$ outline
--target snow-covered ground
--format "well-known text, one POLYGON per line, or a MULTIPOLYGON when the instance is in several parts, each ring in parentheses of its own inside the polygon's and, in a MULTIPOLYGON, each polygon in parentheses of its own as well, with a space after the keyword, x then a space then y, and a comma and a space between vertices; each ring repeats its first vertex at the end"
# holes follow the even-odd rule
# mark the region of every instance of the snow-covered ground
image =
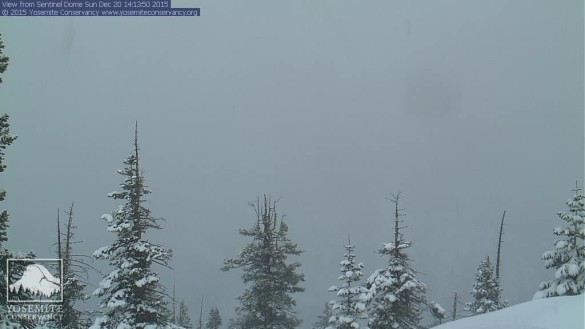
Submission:
POLYGON ((441 325, 433 328, 440 329, 585 329, 585 295, 578 296, 558 297, 535 300, 506 308, 502 310, 458 320, 441 325))

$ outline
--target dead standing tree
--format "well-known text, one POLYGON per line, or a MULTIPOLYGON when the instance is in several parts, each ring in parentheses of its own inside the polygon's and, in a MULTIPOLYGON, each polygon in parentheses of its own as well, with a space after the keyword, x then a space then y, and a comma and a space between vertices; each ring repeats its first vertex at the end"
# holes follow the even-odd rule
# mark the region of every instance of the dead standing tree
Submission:
POLYGON ((74 241, 74 231, 76 227, 73 223, 73 202, 68 211, 64 211, 68 217, 67 220, 65 232, 61 231, 60 213, 58 209, 57 224, 57 250, 58 258, 62 259, 63 265, 63 276, 61 279, 63 290, 63 315, 57 324, 62 328, 81 328, 86 327, 87 323, 81 318, 82 312, 74 308, 77 301, 85 301, 89 297, 83 292, 87 284, 88 270, 90 268, 95 269, 80 258, 89 256, 73 254, 73 244, 82 241, 74 241), (83 272, 84 279, 80 278, 83 272))
POLYGON ((500 269, 501 259, 501 248, 503 240, 502 241, 503 231, 504 221, 506 213, 506 210, 504 210, 501 220, 499 234, 499 238, 497 252, 496 266, 495 273, 497 279, 499 280, 500 269))

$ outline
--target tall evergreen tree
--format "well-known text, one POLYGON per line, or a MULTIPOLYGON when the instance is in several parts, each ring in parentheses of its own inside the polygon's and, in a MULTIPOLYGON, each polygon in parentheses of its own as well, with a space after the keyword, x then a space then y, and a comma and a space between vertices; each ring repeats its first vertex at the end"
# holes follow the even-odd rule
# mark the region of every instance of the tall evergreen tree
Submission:
MULTIPOLYGON (((0 213, 0 278, 5 278, 6 274, 6 259, 11 258, 11 254, 2 244, 8 240, 7 232, 9 219, 9 215, 7 210, 2 210, 0 213)), ((6 169, 5 158, 5 151, 6 147, 12 144, 12 143, 17 137, 10 134, 9 125, 9 116, 6 114, 0 116, 0 172, 2 172, 6 169)), ((0 282, 0 306, 5 304, 6 298, 5 293, 6 291, 5 280, 1 279, 0 282)), ((4 201, 6 194, 6 190, 0 190, 0 201, 4 201)), ((3 47, 0 38, 0 64, 3 57, 1 50, 3 47)))
MULTIPOLYGON (((0 278, 4 278, 6 277, 6 259, 11 258, 11 254, 2 244, 8 240, 7 233, 9 218, 8 210, 3 210, 0 213, 0 278)), ((4 152, 7 146, 11 144, 17 137, 10 134, 9 125, 8 121, 9 117, 6 113, 0 117, 0 172, 4 171, 6 167, 4 160, 4 152)), ((0 279, 0 307, 5 304, 6 298, 5 294, 6 290, 5 281, 4 279, 0 279)), ((6 190, 0 190, 0 201, 4 201, 6 194, 6 190)), ((0 63, 3 56, 1 50, 3 47, 0 40, 0 63)))
POLYGON ((189 310, 186 304, 182 299, 179 305, 179 312, 177 317, 176 324, 182 327, 182 328, 189 329, 193 328, 192 322, 191 318, 189 314, 189 310))
POLYGON ((394 221, 394 243, 385 243, 378 252, 383 255, 389 257, 387 268, 377 270, 366 280, 369 291, 366 297, 369 302, 369 311, 370 319, 369 324, 371 329, 418 329, 423 327, 420 325, 422 309, 427 305, 425 295, 426 285, 416 279, 416 272, 411 268, 408 257, 405 251, 411 244, 405 240, 401 231, 405 226, 400 226, 403 221, 399 205, 400 193, 389 198, 395 204, 394 221))
POLYGON ((466 304, 466 309, 472 312, 472 314, 481 314, 501 309, 507 306, 507 302, 500 300, 501 290, 499 281, 495 274, 494 268, 490 261, 489 256, 485 260, 480 263, 476 275, 476 281, 473 286, 471 293, 473 300, 466 304))
POLYGON ((362 263, 357 263, 355 253, 354 255, 355 246, 349 243, 344 247, 346 251, 344 258, 340 263, 340 269, 341 275, 337 279, 343 282, 341 286, 331 286, 328 291, 336 292, 336 299, 331 301, 333 315, 330 319, 329 324, 329 328, 334 329, 356 329, 360 327, 360 320, 367 318, 366 307, 363 297, 369 290, 359 283, 363 275, 362 271, 364 266, 362 263))
POLYGON ((215 307, 214 307, 210 309, 210 310, 207 321, 205 325, 205 329, 218 329, 221 327, 222 323, 222 318, 221 318, 219 310, 215 307))
MULTIPOLYGON (((0 318, 4 318, 3 314, 7 299, 6 292, 6 281, 5 279, 7 274, 6 270, 6 259, 15 257, 10 251, 5 248, 4 244, 8 239, 7 233, 9 218, 7 210, 3 210, 0 214, 0 318)), ((18 138, 10 133, 9 117, 7 113, 0 116, 0 172, 4 172, 7 166, 5 163, 5 149, 18 138)), ((0 73, 4 73, 8 66, 9 58, 3 54, 4 45, 0 34, 0 73)), ((6 194, 6 190, 0 190, 0 201, 4 201, 6 194)), ((1 75, 0 76, 0 83, 3 82, 1 75)))
POLYGON ((557 227, 553 230, 553 234, 560 237, 555 243, 555 249, 545 252, 542 256, 547 269, 555 269, 555 279, 540 283, 540 290, 534 297, 541 298, 569 295, 577 295, 585 293, 585 198, 580 189, 576 187, 574 196, 565 203, 570 208, 568 212, 561 211, 557 213, 558 217, 568 223, 566 227, 557 227))
POLYGON ((124 200, 116 211, 102 216, 108 226, 107 230, 116 234, 116 239, 111 245, 105 246, 94 252, 94 257, 101 259, 107 259, 114 270, 105 276, 95 291, 93 295, 105 297, 99 305, 107 310, 105 315, 96 319, 93 328, 156 328, 165 327, 169 322, 171 315, 164 297, 164 289, 160 282, 158 274, 151 268, 155 264, 166 266, 171 256, 171 252, 163 247, 148 240, 146 234, 149 229, 161 229, 158 218, 152 216, 150 210, 145 207, 145 195, 150 193, 145 184, 139 161, 139 150, 137 132, 136 128, 134 142, 134 150, 123 163, 127 166, 117 172, 124 177, 120 192, 112 192, 108 196, 116 200, 124 200))
POLYGON ((237 317, 232 322, 231 326, 240 329, 289 329, 297 327, 301 322, 294 314, 295 300, 291 297, 292 293, 301 292, 305 290, 298 284, 305 279, 302 274, 296 273, 301 264, 297 262, 288 263, 288 256, 299 256, 301 252, 296 245, 287 238, 288 228, 284 221, 277 218, 276 203, 265 196, 261 205, 259 199, 255 204, 251 204, 256 214, 256 224, 250 229, 241 229, 240 234, 253 239, 236 257, 225 260, 223 271, 239 268, 243 269, 242 281, 248 286, 242 295, 238 297, 241 305, 236 309, 237 317))
MULTIPOLYGON (((5 248, 3 243, 8 240, 7 233, 9 219, 8 210, 3 210, 0 214, 0 278, 6 278, 6 260, 9 258, 13 258, 11 252, 5 248)), ((4 160, 4 149, 16 139, 16 136, 10 136, 8 120, 8 115, 5 114, 0 117, 0 172, 3 172, 6 167, 4 160)), ((0 279, 0 310, 6 302, 6 283, 4 279, 0 279)), ((0 201, 4 200, 6 195, 6 191, 2 190, 0 192, 0 201)))
MULTIPOLYGON (((7 166, 5 163, 5 149, 17 139, 17 136, 11 135, 10 132, 9 117, 7 113, 0 116, 0 172, 3 172, 7 166)), ((9 217, 7 210, 3 210, 0 214, 0 253, 7 253, 3 246, 3 242, 7 241, 8 216, 9 217)), ((4 45, 0 33, 0 73, 4 73, 8 65, 9 58, 3 54, 4 45)), ((0 201, 4 201, 6 195, 6 191, 0 189, 0 201)), ((0 270, 5 270, 5 257, 0 265, 0 270)), ((2 83, 2 79, 0 75, 0 83, 2 83)))

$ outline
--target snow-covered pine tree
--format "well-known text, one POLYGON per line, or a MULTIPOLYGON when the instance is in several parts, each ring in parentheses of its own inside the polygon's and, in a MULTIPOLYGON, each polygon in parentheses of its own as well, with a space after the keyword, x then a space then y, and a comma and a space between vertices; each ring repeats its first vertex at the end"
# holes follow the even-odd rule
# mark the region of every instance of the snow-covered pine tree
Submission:
POLYGON ((155 263, 166 267, 171 256, 171 251, 149 241, 146 236, 147 231, 151 229, 161 229, 158 218, 152 216, 150 210, 145 207, 145 195, 150 193, 145 184, 139 161, 139 152, 137 132, 136 127, 134 142, 134 150, 123 163, 127 166, 117 172, 125 178, 121 185, 122 191, 111 192, 108 196, 116 200, 123 200, 123 204, 114 212, 101 216, 107 223, 107 230, 116 234, 116 240, 111 244, 103 247, 94 252, 94 258, 108 260, 110 265, 114 267, 113 271, 105 276, 93 294, 99 297, 104 296, 100 306, 106 309, 106 314, 96 319, 92 328, 114 328, 118 329, 133 328, 164 328, 169 324, 171 315, 164 297, 164 288, 160 283, 159 277, 152 267, 155 263))
POLYGON ((206 329, 218 329, 221 327, 222 323, 222 319, 219 311, 216 307, 212 307, 214 308, 211 308, 205 326, 206 329))
POLYGON ((488 257, 480 263, 476 273, 476 281, 473 285, 471 293, 473 300, 466 304, 466 310, 471 311, 473 315, 486 313, 498 310, 507 307, 507 301, 501 301, 500 298, 502 289, 500 287, 499 281, 495 275, 494 268, 490 261, 489 257, 488 257))
POLYGON ((348 244, 344 247, 346 251, 344 258, 340 263, 340 272, 343 274, 337 278, 344 283, 340 286, 333 286, 329 288, 329 292, 336 292, 336 298, 330 302, 333 315, 330 319, 328 328, 333 329, 356 329, 360 327, 360 320, 367 319, 366 306, 363 297, 369 290, 359 283, 363 275, 363 263, 357 263, 354 251, 356 247, 348 240, 348 244))
POLYGON ((189 314, 189 310, 186 304, 182 299, 179 305, 179 312, 177 318, 177 323, 175 323, 183 328, 188 329, 194 328, 193 327, 191 318, 189 314))
POLYGON ((289 329, 297 327, 301 322, 294 314, 295 300, 291 297, 292 293, 301 292, 305 290, 298 284, 305 279, 303 275, 296 272, 301 265, 299 262, 288 263, 288 256, 299 256, 301 252, 296 245, 287 238, 288 228, 284 221, 277 218, 276 203, 265 196, 261 205, 259 199, 255 204, 251 204, 256 214, 256 224, 250 229, 241 229, 240 234, 253 239, 236 257, 224 260, 223 271, 239 268, 243 269, 242 281, 248 286, 242 295, 237 298, 240 302, 240 306, 236 308, 237 317, 231 321, 230 327, 241 329, 289 329))
POLYGON ((313 325, 313 329, 325 329, 330 326, 329 325, 329 321, 333 315, 331 304, 330 302, 326 303, 322 313, 318 316, 317 320, 313 325))
POLYGON ((569 212, 561 211, 557 213, 558 217, 567 222, 567 226, 563 227, 557 227, 553 230, 553 234, 560 237, 555 243, 555 249, 545 252, 542 256, 547 269, 555 269, 555 279, 540 283, 540 290, 535 294, 535 298, 543 298, 568 295, 576 295, 585 293, 585 197, 580 189, 576 187, 574 196, 565 203, 569 208, 569 212))
POLYGON ((403 221, 399 206, 400 192, 388 199, 395 204, 394 221, 394 241, 390 243, 384 243, 379 253, 389 257, 388 264, 386 268, 376 270, 367 280, 367 286, 369 290, 365 297, 368 302, 369 320, 370 329, 418 329, 423 327, 420 325, 422 309, 427 306, 425 295, 426 285, 416 279, 416 272, 411 268, 408 257, 405 251, 411 244, 405 240, 400 230, 406 227, 400 226, 403 221))

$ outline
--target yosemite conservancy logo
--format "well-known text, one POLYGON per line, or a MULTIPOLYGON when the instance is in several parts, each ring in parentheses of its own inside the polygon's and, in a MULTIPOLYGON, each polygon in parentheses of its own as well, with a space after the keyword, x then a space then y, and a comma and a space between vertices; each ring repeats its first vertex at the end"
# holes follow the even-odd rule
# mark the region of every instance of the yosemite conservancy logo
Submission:
POLYGON ((63 292, 61 280, 63 276, 63 263, 61 259, 7 259, 6 294, 8 303, 59 303, 63 302, 63 292))

